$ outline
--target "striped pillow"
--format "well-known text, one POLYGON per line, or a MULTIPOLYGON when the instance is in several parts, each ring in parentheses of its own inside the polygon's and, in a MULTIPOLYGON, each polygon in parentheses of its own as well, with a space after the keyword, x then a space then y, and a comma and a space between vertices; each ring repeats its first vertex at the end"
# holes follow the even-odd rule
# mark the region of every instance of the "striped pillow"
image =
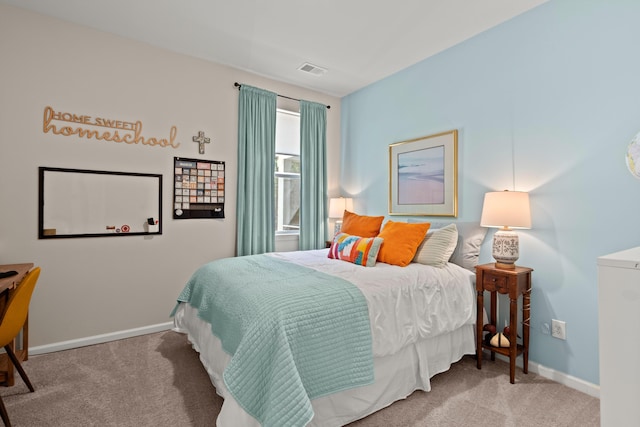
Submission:
POLYGON ((334 259, 338 259, 350 262, 358 265, 370 267, 374 266, 376 262, 378 253, 384 239, 377 237, 366 238, 350 235, 346 233, 338 233, 334 238, 329 251, 328 257, 334 259))
POLYGON ((456 225, 452 223, 440 229, 429 230, 424 240, 419 247, 413 260, 413 262, 439 267, 445 267, 452 254, 456 248, 458 237, 458 233, 456 225))

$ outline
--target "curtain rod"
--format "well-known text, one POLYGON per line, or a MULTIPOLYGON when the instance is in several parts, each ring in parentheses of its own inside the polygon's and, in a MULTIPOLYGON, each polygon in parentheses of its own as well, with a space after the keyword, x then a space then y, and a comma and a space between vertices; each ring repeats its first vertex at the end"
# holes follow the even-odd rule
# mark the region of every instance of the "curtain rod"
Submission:
MULTIPOLYGON (((276 94, 279 98, 280 97, 300 102, 300 99, 298 99, 290 97, 284 95, 276 94)), ((239 89, 242 85, 240 83, 236 82, 233 85, 239 89)), ((330 105, 327 105, 326 108, 329 109, 331 108, 330 105)))

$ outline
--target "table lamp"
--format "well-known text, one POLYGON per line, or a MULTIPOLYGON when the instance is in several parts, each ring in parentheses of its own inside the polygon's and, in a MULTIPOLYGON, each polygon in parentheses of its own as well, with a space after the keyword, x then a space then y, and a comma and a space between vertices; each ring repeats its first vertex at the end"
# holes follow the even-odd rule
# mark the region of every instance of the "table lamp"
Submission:
POLYGON ((345 210, 353 211, 353 198, 348 198, 340 197, 338 198, 330 198, 329 205, 329 218, 336 218, 334 230, 334 235, 336 235, 340 232, 342 224, 342 220, 345 210))
POLYGON ((529 197, 527 192, 511 191, 506 190, 499 192, 489 192, 485 194, 480 225, 484 227, 494 227, 500 229, 494 234, 492 255, 496 262, 496 268, 507 269, 515 269, 515 262, 519 257, 519 237, 512 229, 516 228, 525 229, 531 228, 531 221, 529 197))

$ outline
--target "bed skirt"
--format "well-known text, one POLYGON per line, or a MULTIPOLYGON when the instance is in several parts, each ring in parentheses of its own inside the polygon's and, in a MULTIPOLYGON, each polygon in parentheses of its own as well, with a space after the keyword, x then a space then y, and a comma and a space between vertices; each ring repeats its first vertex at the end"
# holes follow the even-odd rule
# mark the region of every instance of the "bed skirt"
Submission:
MULTIPOLYGON (((382 357, 374 357, 375 383, 370 385, 344 391, 312 400, 312 406, 315 414, 309 426, 316 427, 338 427, 362 418, 408 396, 416 390, 431 391, 430 378, 449 369, 452 363, 459 361, 465 354, 475 354, 475 324, 466 324, 453 332, 421 340, 416 343, 406 346, 394 354, 382 357)), ((223 406, 216 422, 217 427, 259 427, 259 423, 241 408, 225 388, 222 373, 232 357, 222 349, 220 340, 212 334, 210 325, 198 317, 197 310, 183 302, 177 309, 174 317, 175 331, 187 334, 189 341, 197 352, 215 387, 217 392, 224 400, 223 406)))

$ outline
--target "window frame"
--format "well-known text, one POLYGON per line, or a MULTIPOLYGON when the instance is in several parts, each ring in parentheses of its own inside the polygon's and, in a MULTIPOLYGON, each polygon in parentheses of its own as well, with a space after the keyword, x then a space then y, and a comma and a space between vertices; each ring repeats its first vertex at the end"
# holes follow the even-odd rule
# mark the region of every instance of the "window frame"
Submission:
MULTIPOLYGON (((277 218, 281 218, 278 214, 280 211, 280 207, 278 203, 280 199, 277 188, 277 180, 282 178, 287 179, 301 179, 301 173, 277 171, 274 171, 274 201, 276 213, 275 236, 299 236, 300 230, 298 225, 298 229, 282 230, 278 230, 279 226, 277 218)), ((286 156, 297 157, 300 162, 300 153, 294 153, 284 152, 286 150, 278 151, 278 142, 276 139, 276 147, 274 161, 277 165, 278 156, 286 156)), ((280 108, 278 108, 276 113, 292 115, 297 117, 298 121, 300 120, 300 113, 280 108)))

